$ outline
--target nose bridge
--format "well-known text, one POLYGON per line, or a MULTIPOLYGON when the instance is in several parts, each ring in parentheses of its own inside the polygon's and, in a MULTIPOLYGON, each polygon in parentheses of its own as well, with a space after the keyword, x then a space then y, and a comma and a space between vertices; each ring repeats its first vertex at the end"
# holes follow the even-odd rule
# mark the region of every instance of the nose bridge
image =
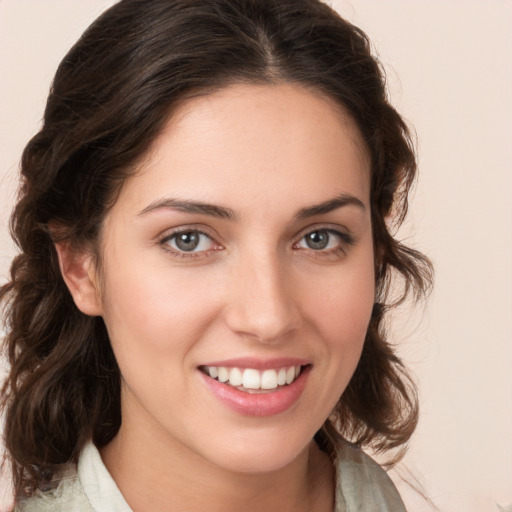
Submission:
POLYGON ((276 250, 252 251, 240 257, 232 284, 228 320, 231 329, 237 332, 252 336, 264 341, 274 341, 298 327, 300 320, 299 311, 292 290, 292 284, 289 269, 276 250))

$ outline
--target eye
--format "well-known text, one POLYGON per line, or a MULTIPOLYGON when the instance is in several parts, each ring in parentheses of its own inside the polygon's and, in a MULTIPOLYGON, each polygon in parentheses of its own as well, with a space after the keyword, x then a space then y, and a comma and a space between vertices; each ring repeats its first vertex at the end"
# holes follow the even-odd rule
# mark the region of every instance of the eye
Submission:
POLYGON ((315 251, 336 251, 337 249, 342 250, 343 244, 350 244, 354 242, 349 235, 330 229, 318 229, 308 233, 302 237, 296 245, 296 248, 303 249, 307 249, 315 251))
POLYGON ((187 230, 185 231, 176 232, 162 240, 162 243, 167 244, 172 249, 178 252, 188 253, 208 251, 215 248, 215 242, 207 235, 197 230, 187 230))

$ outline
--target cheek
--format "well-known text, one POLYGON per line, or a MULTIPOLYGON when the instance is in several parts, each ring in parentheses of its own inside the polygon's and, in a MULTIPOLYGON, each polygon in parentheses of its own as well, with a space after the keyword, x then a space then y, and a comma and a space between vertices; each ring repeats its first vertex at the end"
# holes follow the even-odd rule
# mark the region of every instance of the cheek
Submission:
POLYGON ((344 392, 359 362, 370 319, 374 301, 374 283, 373 262, 370 258, 367 265, 357 265, 358 270, 354 272, 354 267, 348 265, 343 269, 341 265, 329 280, 322 280, 323 285, 314 288, 315 292, 308 294, 308 300, 303 303, 307 314, 307 322, 311 329, 312 346, 317 354, 317 371, 312 374, 316 380, 314 400, 316 415, 323 422, 330 414, 344 392))
POLYGON ((182 378, 184 370, 194 366, 190 356, 193 352, 193 348, 202 338, 204 332, 215 313, 215 303, 209 299, 206 290, 198 289, 199 283, 175 271, 171 278, 168 268, 153 266, 142 275, 125 271, 113 270, 109 275, 109 281, 106 287, 106 304, 104 317, 111 343, 123 380, 125 404, 142 403, 151 411, 164 410, 174 407, 182 407, 183 396, 189 397, 187 407, 196 399, 187 392, 190 383, 182 378))
POLYGON ((176 272, 170 273, 168 269, 152 265, 142 274, 138 272, 130 272, 127 268, 111 271, 106 286, 104 309, 104 318, 114 350, 120 364, 126 359, 133 359, 142 365, 148 360, 148 365, 169 365, 169 353, 176 360, 182 360, 187 349, 198 338, 205 327, 215 315, 215 302, 210 299, 203 279, 190 279, 190 274, 176 272))
POLYGON ((311 296, 306 307, 316 319, 316 325, 322 332, 323 337, 334 349, 339 348, 347 351, 352 347, 357 351, 363 345, 375 299, 375 293, 373 261, 369 261, 367 265, 359 265, 356 271, 349 269, 340 271, 338 275, 333 278, 328 285, 323 287, 320 293, 311 296))
POLYGON ((360 282, 351 287, 347 286, 331 294, 329 301, 326 301, 324 312, 326 319, 325 326, 331 334, 330 338, 340 339, 341 343, 348 344, 362 342, 366 334, 374 302, 374 288, 373 283, 360 282))
POLYGON ((322 389, 319 401, 324 403, 323 413, 327 416, 343 394, 356 368, 360 358, 372 312, 375 296, 373 261, 372 252, 368 251, 353 260, 354 264, 341 265, 328 281, 322 281, 325 285, 316 289, 317 293, 310 295, 310 299, 306 305, 310 312, 309 321, 323 342, 322 350, 323 352, 321 372, 323 380, 322 389))

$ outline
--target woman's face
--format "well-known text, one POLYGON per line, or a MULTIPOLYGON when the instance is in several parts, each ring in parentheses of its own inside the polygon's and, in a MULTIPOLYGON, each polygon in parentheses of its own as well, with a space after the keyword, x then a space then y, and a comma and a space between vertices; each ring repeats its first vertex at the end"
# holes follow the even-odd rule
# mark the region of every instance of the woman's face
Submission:
POLYGON ((369 161, 360 135, 353 122, 327 98, 293 85, 237 85, 186 102, 175 112, 135 177, 128 179, 114 207, 106 217, 101 240, 102 275, 100 307, 122 375, 122 436, 164 448, 172 447, 233 471, 258 472, 282 468, 304 451, 343 393, 358 363, 374 300, 374 264, 369 197, 369 161))

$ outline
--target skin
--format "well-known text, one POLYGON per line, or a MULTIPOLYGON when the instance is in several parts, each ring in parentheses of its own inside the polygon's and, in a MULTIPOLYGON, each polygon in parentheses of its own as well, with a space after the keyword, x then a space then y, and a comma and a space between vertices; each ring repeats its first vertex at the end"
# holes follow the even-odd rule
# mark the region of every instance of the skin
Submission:
POLYGON ((116 203, 105 219, 100 242, 101 272, 89 253, 75 254, 64 245, 57 246, 63 274, 78 307, 87 314, 103 316, 123 378, 122 393, 122 426, 116 438, 102 450, 101 456, 133 511, 152 510, 209 511, 333 511, 334 473, 330 460, 312 440, 345 389, 360 357, 374 299, 374 262, 369 197, 369 159, 359 131, 343 110, 321 94, 290 84, 260 86, 243 84, 189 100, 177 109, 134 177, 127 180, 116 203), (294 356, 308 361, 311 369, 303 393, 294 405, 282 413, 265 417, 246 416, 233 411, 212 394, 198 368, 202 364, 240 357, 262 360, 294 356), (169 200, 201 202, 229 209, 233 218, 220 218, 205 212, 191 212, 169 206, 169 200), (202 230, 201 245, 193 252, 180 252, 172 236, 175 229, 202 230), (355 199, 326 212, 297 213, 342 196, 355 199), (311 248, 304 235, 320 231, 330 239, 326 249, 311 248))

